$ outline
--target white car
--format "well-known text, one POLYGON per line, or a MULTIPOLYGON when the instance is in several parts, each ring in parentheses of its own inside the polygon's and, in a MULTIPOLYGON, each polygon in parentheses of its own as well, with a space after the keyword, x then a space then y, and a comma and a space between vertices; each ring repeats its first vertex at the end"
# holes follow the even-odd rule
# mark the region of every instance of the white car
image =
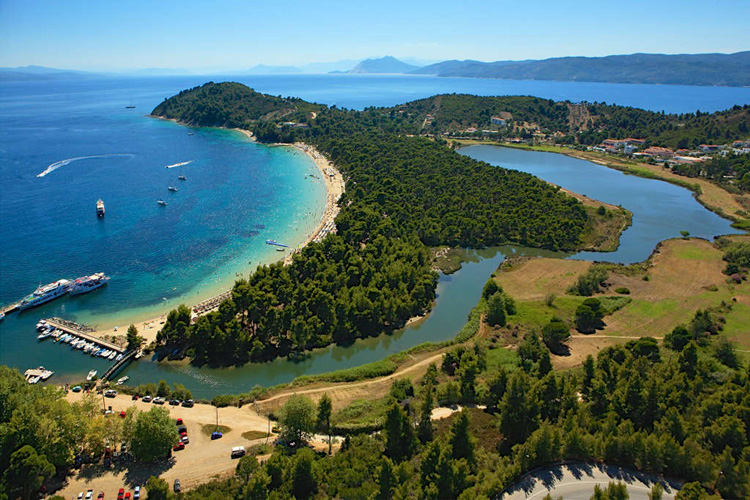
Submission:
POLYGON ((93 489, 89 489, 86 494, 85 499, 86 500, 91 500, 93 496, 93 489))
POLYGON ((133 495, 133 499, 135 500, 139 500, 140 498, 140 492, 141 488, 139 485, 135 487, 133 495))
POLYGON ((77 500, 83 500, 84 496, 84 493, 83 492, 79 492, 78 497, 77 495, 77 500))

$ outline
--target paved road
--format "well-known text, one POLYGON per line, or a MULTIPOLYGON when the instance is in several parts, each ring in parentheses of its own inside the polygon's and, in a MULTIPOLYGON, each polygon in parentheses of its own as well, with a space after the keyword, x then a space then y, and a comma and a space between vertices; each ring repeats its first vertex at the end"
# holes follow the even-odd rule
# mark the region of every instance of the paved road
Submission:
POLYGON ((535 471, 527 475, 500 496, 500 500, 540 500, 549 493, 555 499, 562 497, 565 500, 589 500, 593 494, 595 484, 605 488, 612 481, 621 481, 626 483, 631 500, 648 500, 648 494, 656 481, 661 482, 664 489, 663 500, 673 500, 679 485, 673 482, 669 482, 663 479, 618 467, 595 464, 573 463, 535 471))

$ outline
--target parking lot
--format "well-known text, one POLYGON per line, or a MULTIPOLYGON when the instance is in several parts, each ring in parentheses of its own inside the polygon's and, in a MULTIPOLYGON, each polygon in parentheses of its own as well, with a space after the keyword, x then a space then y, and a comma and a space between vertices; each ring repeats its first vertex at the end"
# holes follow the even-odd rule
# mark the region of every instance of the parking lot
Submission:
MULTIPOLYGON (((233 472, 237 462, 230 457, 232 448, 238 446, 249 446, 266 441, 264 439, 249 441, 242 437, 242 433, 251 430, 264 432, 268 430, 268 420, 253 411, 252 406, 219 408, 219 424, 231 428, 221 439, 213 440, 201 430, 204 424, 212 425, 216 423, 216 408, 210 405, 197 404, 191 408, 165 404, 161 406, 168 410, 173 418, 182 418, 190 441, 183 450, 173 452, 172 459, 151 465, 116 463, 110 470, 101 465, 85 465, 75 476, 71 476, 66 486, 56 493, 75 500, 79 493, 92 489, 94 500, 102 490, 106 499, 116 499, 120 487, 133 494, 135 486, 144 484, 150 475, 160 475, 172 486, 175 479, 180 479, 183 491, 212 478, 233 472)), ((148 411, 154 404, 131 400, 131 395, 119 395, 104 399, 107 406, 111 405, 114 415, 135 405, 140 411, 148 411)), ((71 402, 80 400, 83 394, 70 392, 67 397, 71 402)))

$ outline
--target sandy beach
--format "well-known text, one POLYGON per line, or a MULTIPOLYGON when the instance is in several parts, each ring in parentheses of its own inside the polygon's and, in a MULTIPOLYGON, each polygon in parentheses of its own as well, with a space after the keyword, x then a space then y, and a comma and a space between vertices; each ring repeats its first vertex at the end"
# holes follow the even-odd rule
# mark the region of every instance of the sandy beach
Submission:
MULTIPOLYGON (((301 244, 284 258, 284 263, 289 265, 292 261, 292 256, 303 247, 314 241, 319 241, 330 232, 335 232, 335 218, 339 212, 338 201, 345 191, 345 182, 342 175, 327 158, 313 147, 304 143, 295 143, 293 146, 301 151, 312 159, 318 168, 326 189, 326 202, 324 214, 316 227, 301 244)), ((153 342, 166 319, 167 312, 156 318, 134 323, 140 335, 146 340, 146 344, 153 342)), ((194 316, 205 314, 217 308, 226 292, 212 297, 192 306, 194 310, 194 316)), ((96 336, 112 339, 120 336, 124 344, 128 323, 123 325, 94 332, 96 336)), ((243 134, 252 140, 255 140, 251 132, 243 129, 232 129, 243 134)))

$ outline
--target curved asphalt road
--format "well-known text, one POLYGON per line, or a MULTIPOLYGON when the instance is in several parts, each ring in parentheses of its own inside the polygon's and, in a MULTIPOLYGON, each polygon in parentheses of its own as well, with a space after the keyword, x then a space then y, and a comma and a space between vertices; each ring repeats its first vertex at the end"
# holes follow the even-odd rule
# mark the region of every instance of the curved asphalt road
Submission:
POLYGON ((603 488, 613 481, 620 481, 626 484, 631 500, 648 500, 648 494, 655 482, 660 482, 664 489, 663 500, 673 500, 679 488, 679 483, 673 482, 654 476, 618 467, 599 464, 577 463, 572 463, 534 471, 528 474, 515 484, 504 491, 497 499, 502 500, 540 500, 549 493, 555 500, 561 497, 565 500, 589 500, 593 494, 594 488, 597 484, 603 488))

